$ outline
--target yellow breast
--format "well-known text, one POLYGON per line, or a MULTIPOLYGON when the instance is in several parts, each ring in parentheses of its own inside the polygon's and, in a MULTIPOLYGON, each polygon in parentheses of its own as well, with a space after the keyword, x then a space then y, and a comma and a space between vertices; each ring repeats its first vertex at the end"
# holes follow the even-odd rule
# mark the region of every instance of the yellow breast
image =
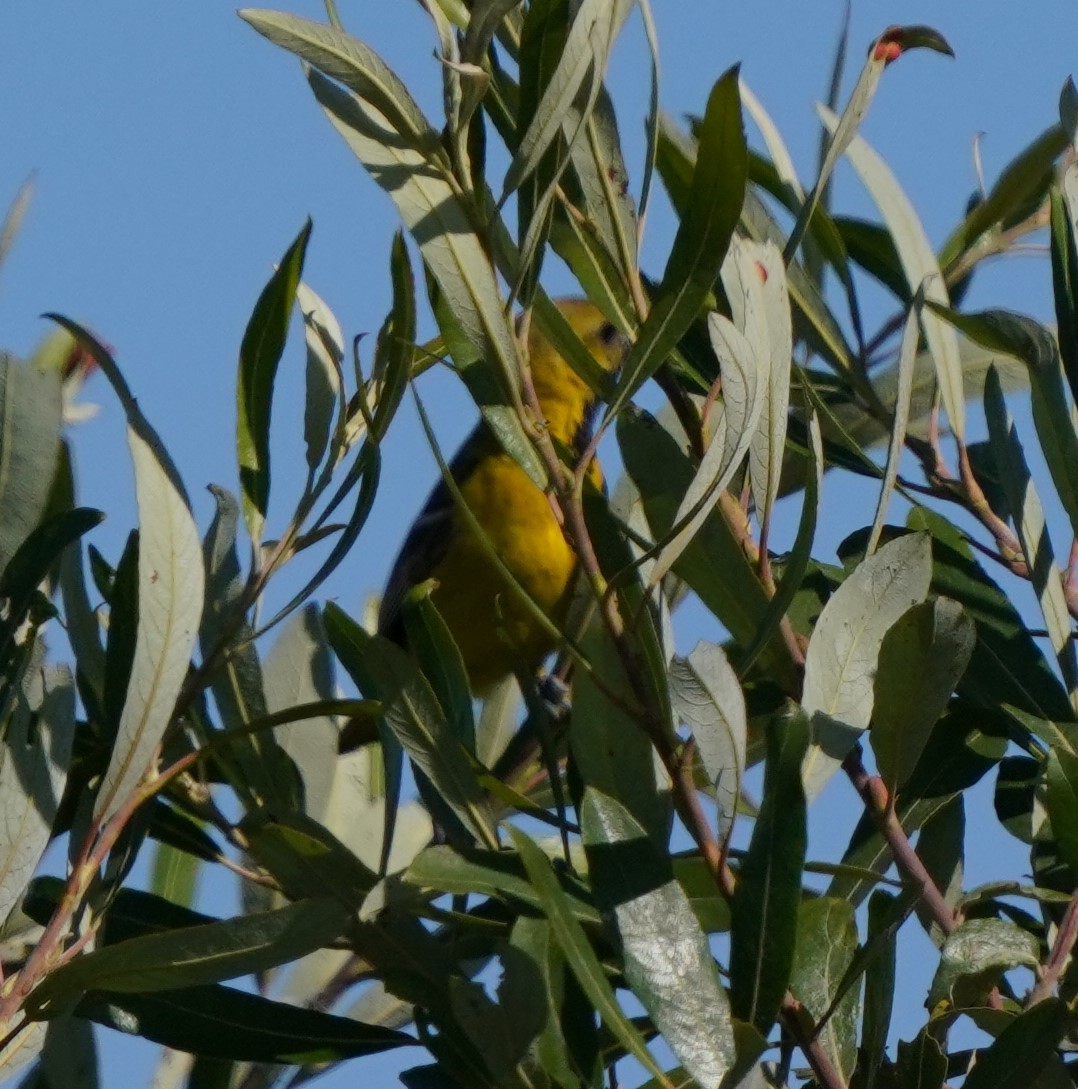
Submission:
MULTIPOLYGON (((556 645, 512 583, 491 563, 489 552, 460 516, 444 557, 431 574, 440 582, 432 596, 467 664, 473 689, 479 693, 515 669, 534 670, 556 645)), ((573 591, 576 561, 548 498, 508 456, 501 452, 484 460, 463 482, 461 494, 500 560, 526 594, 557 625, 564 623, 573 591)))

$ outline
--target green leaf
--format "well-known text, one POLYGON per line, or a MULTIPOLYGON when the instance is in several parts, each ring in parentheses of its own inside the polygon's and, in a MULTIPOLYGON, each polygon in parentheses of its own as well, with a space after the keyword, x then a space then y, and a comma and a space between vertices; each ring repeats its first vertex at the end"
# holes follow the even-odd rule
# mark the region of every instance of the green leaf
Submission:
MULTIPOLYGON (((1054 189, 1050 195, 1050 243, 1057 336, 1061 359, 1072 397, 1078 398, 1078 250, 1067 201, 1062 192, 1054 189)), ((1075 177, 1069 170, 1067 177, 1075 177)))
POLYGON ((249 844, 249 851, 253 858, 277 879, 287 896, 294 899, 309 897, 335 897, 344 907, 354 909, 375 886, 378 877, 343 844, 318 822, 301 814, 279 815, 273 820, 264 814, 252 814, 241 825, 249 844))
POLYGON ((239 16, 266 38, 347 87, 368 102, 384 116, 398 134, 407 139, 409 148, 431 153, 438 147, 438 138, 405 86, 378 56, 362 42, 334 27, 286 13, 262 9, 247 8, 239 11, 239 16))
POLYGON ((814 738, 805 765, 806 793, 810 799, 816 796, 857 740, 857 734, 868 727, 873 708, 873 684, 884 635, 905 611, 926 598, 931 574, 931 555, 928 537, 922 534, 908 534, 890 542, 860 564, 828 600, 814 630, 806 656, 802 706, 813 722, 814 738))
POLYGON ((989 375, 985 387, 985 411, 993 452, 1009 506, 1014 513, 1014 522, 1024 558, 1072 706, 1078 707, 1078 658, 1071 635, 1071 621, 1061 573, 1056 566, 1043 508, 1032 479, 1022 446, 1004 400, 998 374, 993 370, 989 375))
POLYGON ((6 352, 0 352, 0 572, 5 569, 18 548, 38 523, 45 512, 59 454, 62 408, 60 372, 25 365, 6 352))
POLYGON ((868 965, 865 978, 862 1014, 859 1064, 865 1072, 865 1089, 875 1089, 879 1070, 885 1057, 894 1003, 897 946, 896 937, 897 926, 893 921, 896 898, 886 891, 876 890, 869 899, 867 947, 875 947, 877 954, 868 965))
POLYGON ((993 309, 971 314, 933 308, 983 348, 1013 356, 1026 364, 1030 377, 1033 417, 1042 451, 1063 506, 1070 518, 1072 531, 1078 536, 1078 479, 1074 470, 1078 462, 1078 438, 1065 391, 1059 347, 1053 334, 1041 324, 1024 315, 1000 309, 993 309))
POLYGON ((958 603, 944 597, 910 607, 886 633, 881 644, 875 681, 873 722, 870 738, 880 773, 892 794, 906 782, 920 757, 929 736, 969 662, 976 638, 975 625, 958 603))
POLYGON ((978 202, 940 248, 939 262, 942 269, 949 273, 965 253, 974 251, 985 235, 992 235, 1017 221, 1017 214, 1040 203, 1054 176, 1054 165, 1067 143, 1067 137, 1059 126, 1053 126, 1040 135, 1006 166, 983 200, 978 202))
MULTIPOLYGON (((706 607, 720 620, 737 643, 749 647, 769 614, 770 600, 732 530, 720 512, 715 512, 690 542, 674 566, 674 573, 686 581, 706 607)), ((660 538, 670 529, 675 511, 693 476, 693 466, 676 439, 651 416, 629 406, 617 418, 617 436, 626 470, 639 490, 653 537, 660 538)), ((762 667, 772 672, 785 689, 795 690, 797 683, 787 654, 776 636, 760 651, 762 667)))
POLYGON ((443 799, 469 830, 487 847, 496 847, 497 841, 484 794, 463 747, 453 733, 435 694, 411 657, 384 637, 369 634, 332 603, 325 608, 324 619, 330 642, 342 664, 362 691, 382 702, 385 722, 421 772, 429 778, 443 799))
POLYGON ((631 7, 627 0, 584 0, 575 14, 555 69, 549 79, 506 173, 499 205, 525 181, 536 168, 554 139, 561 133, 567 116, 576 102, 582 102, 576 130, 568 135, 570 142, 576 137, 594 106, 600 90, 610 49, 631 7))
POLYGON ((453 734, 469 753, 475 754, 475 725, 469 681, 462 657, 449 629, 430 596, 434 586, 433 579, 405 593, 401 608, 409 650, 414 654, 437 697, 453 734))
POLYGON ((831 1014, 816 1033, 816 1038, 837 1070, 848 1080, 856 1060, 856 1020, 858 1005, 858 987, 850 988, 833 1009, 840 985, 856 951, 858 938, 853 906, 844 900, 822 897, 802 902, 797 913, 797 944, 790 981, 790 990, 818 1024, 829 1010, 831 1014))
POLYGON ((875 551, 882 532, 891 495, 894 489, 907 432, 919 336, 919 306, 915 303, 909 311, 904 325, 896 368, 897 386, 893 409, 893 420, 890 432, 885 467, 878 500, 866 551, 868 555, 875 551))
POLYGON ((898 1045, 897 1082, 900 1089, 944 1089, 948 1071, 948 1061, 939 1042, 931 1033, 932 1025, 924 1027, 912 1042, 900 1041, 898 1045))
POLYGON ((103 346, 79 326, 59 316, 49 315, 75 335, 91 353, 115 391, 127 418, 129 446, 134 466, 139 520, 138 629, 130 680, 112 756, 97 796, 94 817, 102 823, 115 814, 148 770, 156 750, 171 721, 174 707, 188 670, 202 612, 204 577, 200 543, 183 486, 170 458, 137 403, 119 369, 103 346))
MULTIPOLYGON (((267 713, 279 712, 291 707, 332 699, 337 691, 332 658, 318 607, 312 604, 307 606, 282 628, 264 662, 264 682, 267 713)), ((296 720, 273 731, 274 738, 281 751, 293 762, 302 786, 302 810, 316 820, 321 819, 328 803, 338 752, 338 725, 331 715, 296 720)))
MULTIPOLYGON (((911 295, 922 289, 926 300, 949 306, 947 288, 925 230, 910 201, 881 157, 861 137, 853 137, 847 149, 848 157, 880 211, 893 239, 904 270, 911 295)), ((936 367, 942 399, 952 431, 960 438, 964 437, 965 404, 963 390, 962 368, 957 338, 952 328, 929 310, 921 312, 922 327, 936 367)), ((834 132, 839 120, 823 106, 818 109, 827 127, 834 132)))
POLYGON ((1063 750, 1054 749, 1049 752, 1046 771, 1047 791, 1047 806, 1052 829, 1052 836, 1061 854, 1074 873, 1078 875, 1078 756, 1063 750))
POLYGON ((50 840, 66 784, 76 726, 75 684, 67 666, 42 665, 44 648, 39 643, 28 662, 26 672, 19 678, 14 709, 8 724, 0 769, 0 917, 6 918, 22 895, 50 840))
POLYGON ((978 1054, 977 1062, 963 1083, 963 1089, 1028 1089, 1048 1066, 1056 1060, 1056 1052, 1061 1041, 1074 1030, 1074 1016, 1060 999, 1047 999, 1017 1017, 1002 1031, 991 1046, 978 1054))
POLYGON ((62 1010, 71 999, 88 991, 108 990, 123 993, 143 993, 195 986, 234 978, 294 960, 339 938, 350 922, 351 913, 333 900, 320 899, 303 901, 276 910, 134 938, 81 955, 51 973, 26 1002, 26 1013, 33 1019, 49 1018, 62 1010))
POLYGON ((414 276, 403 234, 398 231, 394 236, 391 254, 390 270, 393 289, 392 308, 379 333, 376 355, 375 377, 381 385, 374 411, 374 437, 377 442, 383 437, 402 400, 411 376, 416 337, 416 309, 414 276))
POLYGON ((977 639, 969 666, 959 685, 959 693, 980 708, 991 709, 1007 704, 1045 720, 1055 721, 1072 735, 1071 748, 1078 752, 1078 733, 1071 724, 1074 714, 1064 690, 1010 599, 977 561, 963 534, 942 516, 925 508, 916 508, 909 516, 910 529, 931 533, 933 562, 932 591, 960 602, 976 624, 977 639))
POLYGON ((769 347, 753 342, 723 315, 713 312, 708 315, 708 332, 713 349, 722 366, 723 400, 720 407, 716 405, 714 434, 676 511, 673 524, 649 574, 649 583, 656 586, 670 569, 706 520, 743 462, 755 435, 767 396, 770 360, 769 347))
POLYGON ((830 131, 830 139, 821 163, 818 177, 809 196, 802 206, 785 247, 784 258, 788 261, 792 259, 820 201, 827 192, 832 173, 840 157, 850 146, 867 113, 885 68, 892 58, 877 48, 878 41, 870 51, 841 118, 836 117, 828 110, 824 120, 830 131))
POLYGON ((604 625, 594 623, 583 636, 582 646, 602 687, 584 672, 575 677, 569 736, 574 759, 582 779, 592 787, 619 801, 657 844, 665 842, 668 832, 668 806, 656 780, 654 748, 645 730, 621 705, 611 700, 605 693, 612 690, 633 708, 639 703, 624 663, 604 625))
POLYGON ((804 715, 797 712, 772 719, 769 727, 763 798, 747 852, 742 862, 732 906, 730 968, 731 1001, 735 1017, 752 1023, 764 1036, 773 1024, 788 986, 794 960, 802 877, 807 841, 805 800, 800 773, 808 741, 808 723, 804 715))
POLYGON ((708 942, 665 856, 661 856, 645 831, 617 801, 588 786, 581 810, 582 831, 594 888, 604 910, 613 915, 620 938, 626 980, 679 1060, 702 1085, 717 1085, 735 1063, 736 1054, 727 996, 720 984, 708 942))
POLYGON ((133 1034, 175 1050, 239 1061, 291 1064, 333 1062, 401 1047, 416 1046, 413 1037, 394 1030, 271 1000, 265 997, 218 986, 200 986, 147 994, 93 990, 83 997, 76 1008, 77 1015, 122 1032, 133 1034))
POLYGON ((347 94, 313 69, 308 74, 308 82, 331 122, 374 179, 393 197, 404 224, 413 236, 469 348, 468 356, 455 359, 487 422, 505 449, 541 488, 546 484, 545 468, 525 434, 513 405, 519 400, 519 359, 489 257, 474 231, 469 212, 436 152, 425 155, 409 147, 379 108, 365 98, 347 94))
MULTIPOLYGON (((520 859, 510 853, 451 848, 447 845, 435 845, 420 852, 403 875, 404 881, 418 887, 456 895, 475 895, 511 899, 532 907, 541 907, 541 899, 530 883, 520 859)), ((594 926, 600 922, 600 916, 593 904, 583 896, 583 890, 566 877, 561 884, 569 912, 581 922, 594 926)))
POLYGON ((536 891, 544 914, 549 921, 556 940, 582 989, 618 1042, 654 1076, 661 1077, 661 1073, 638 1030, 622 1011, 599 960, 578 920, 574 917, 568 901, 560 887, 550 862, 535 843, 519 829, 509 825, 508 832, 524 864, 529 879, 536 891))
POLYGON ((24 622, 36 592, 66 549, 103 521, 105 516, 102 512, 87 508, 72 508, 49 516, 33 529, 19 546, 0 576, 0 597, 8 599, 5 622, 0 628, 3 633, 3 645, 5 649, 16 634, 15 629, 24 622))
POLYGON ((269 435, 273 390, 278 365, 283 353, 312 226, 309 218, 280 262, 256 303, 242 340, 237 378, 237 451, 246 524, 255 543, 260 542, 270 493, 270 462, 269 435))
POLYGON ((1018 966, 1035 969, 1039 962, 1040 950, 1038 938, 1011 922, 992 918, 967 920, 947 937, 929 993, 927 1004, 932 1011, 942 1002, 958 1010, 980 1004, 1004 972, 1018 966))
POLYGON ((729 70, 714 84, 700 128, 700 142, 686 204, 653 305, 625 362, 618 387, 605 415, 611 420, 638 389, 657 370, 703 308, 716 279, 741 212, 747 181, 747 154, 738 87, 737 67, 729 70))
POLYGON ((719 840, 725 843, 731 834, 746 764, 747 720, 745 701, 738 678, 720 646, 701 641, 686 658, 675 656, 670 662, 670 685, 675 710, 680 720, 689 726, 705 771, 715 790, 719 840))
POLYGON ((3 265, 18 234, 27 211, 33 194, 33 177, 30 177, 22 184, 0 223, 0 266, 3 265))
POLYGON ((345 351, 343 334, 337 319, 324 300, 304 282, 296 284, 296 301, 303 320, 306 348, 304 435, 309 473, 314 474, 324 459, 341 400, 341 379, 345 351))
POLYGON ((63 1089, 76 1086, 80 1089, 98 1089, 99 1083, 98 1057, 92 1025, 78 1016, 68 1015, 59 1017, 49 1022, 46 1028, 44 1046, 38 1066, 19 1085, 19 1089, 63 1089))

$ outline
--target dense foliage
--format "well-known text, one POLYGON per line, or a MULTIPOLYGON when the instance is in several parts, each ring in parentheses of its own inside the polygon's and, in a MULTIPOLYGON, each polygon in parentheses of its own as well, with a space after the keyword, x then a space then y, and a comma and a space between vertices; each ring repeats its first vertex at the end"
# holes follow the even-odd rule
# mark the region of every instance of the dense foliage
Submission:
MULTIPOLYGON (((722 74, 687 129, 660 113, 655 68, 644 176, 629 177, 604 76, 613 42, 633 12, 653 34, 647 0, 423 0, 439 44, 446 116, 432 123, 393 72, 327 9, 327 24, 260 9, 240 13, 258 33, 302 60, 309 90, 404 223, 388 262, 394 297, 366 374, 333 314, 302 280, 310 223, 294 239, 259 298, 241 345, 237 384, 238 497, 216 487, 217 517, 200 537, 178 473, 105 346, 68 320, 31 361, 0 355, 0 912, 4 925, 0 1065, 32 1086, 94 1085, 91 1022, 166 1044, 170 1084, 251 1088, 300 1084, 326 1067, 410 1047, 409 1087, 559 1089, 645 1081, 650 1086, 1054 1087, 1074 1084, 1078 854, 1078 545, 1078 275, 1078 92, 1064 87, 1059 117, 980 195, 937 252, 884 160, 856 134, 888 66, 910 49, 950 50, 930 27, 891 27, 872 43, 849 101, 821 114, 829 138, 807 193, 775 127, 734 69, 722 74), (448 631, 422 591, 405 602, 411 657, 316 593, 360 537, 380 481, 380 446, 415 375, 435 363, 454 368, 509 454, 552 494, 582 562, 582 601, 553 668, 570 686, 564 704, 527 678, 476 706, 448 631), (101 516, 76 504, 64 410, 91 360, 102 369, 126 414, 139 515, 122 555, 108 559, 83 542, 101 516), (597 436, 614 435, 625 470, 606 498, 580 488, 534 422, 515 311, 537 325, 605 399, 597 436), (269 520, 273 384, 296 312, 306 340, 306 483, 287 520, 269 520), (1046 231, 1058 332, 1011 311, 967 312, 961 301, 978 264, 1046 231), (551 252, 634 344, 619 378, 608 383, 541 286, 551 252), (964 887, 965 791, 989 777, 1000 823, 978 835, 1029 844, 1029 870, 964 887), (876 480, 879 502, 831 565, 814 549, 821 478, 876 480), (679 217, 660 278, 648 279, 637 259, 654 174, 679 217), (808 856, 811 804, 834 775, 853 785, 834 857, 808 856), (894 1044, 897 958, 935 955, 930 991, 901 1017, 924 1027, 894 1044), (215 868, 243 889, 243 913, 219 919, 190 904, 197 868, 215 868), (880 212, 869 222, 832 208, 828 180, 845 155, 880 212), (674 654, 679 604, 692 595, 728 637, 674 654), (298 555, 320 557, 315 574, 275 616, 264 615, 266 591, 298 555), (790 552, 769 548, 775 503, 786 495, 801 510, 790 552), (889 316, 867 329, 861 299, 868 283, 889 293, 889 316), (652 417, 632 400, 654 378, 668 406, 652 417), (417 343, 420 299, 428 302, 440 335, 417 343), (1010 598, 1028 581, 1041 615, 1023 617, 1010 598), (135 887, 131 868, 152 855, 149 889, 135 887), (495 178, 486 157, 497 141, 509 166, 495 178), (1047 469, 1034 483, 1023 442, 1047 469), (746 114, 763 140, 748 147, 746 114)), ((1 257, 22 214, 17 200, 0 237, 1 257)))

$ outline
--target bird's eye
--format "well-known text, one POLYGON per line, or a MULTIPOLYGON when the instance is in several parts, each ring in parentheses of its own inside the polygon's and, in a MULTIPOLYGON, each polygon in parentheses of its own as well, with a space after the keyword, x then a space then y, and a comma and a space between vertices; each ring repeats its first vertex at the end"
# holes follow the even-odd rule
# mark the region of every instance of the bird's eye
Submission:
POLYGON ((610 346, 616 343, 620 336, 619 332, 615 326, 609 322, 604 322, 599 329, 597 335, 600 342, 605 346, 610 346))

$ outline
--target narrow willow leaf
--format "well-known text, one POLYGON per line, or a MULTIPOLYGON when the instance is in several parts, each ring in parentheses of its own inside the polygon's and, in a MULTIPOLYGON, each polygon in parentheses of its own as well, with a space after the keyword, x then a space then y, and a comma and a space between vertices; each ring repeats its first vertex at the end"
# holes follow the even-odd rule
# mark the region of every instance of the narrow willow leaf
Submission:
POLYGON ((1054 750, 1049 752, 1046 771, 1047 793, 1046 800, 1053 838, 1062 856, 1074 873, 1078 875, 1078 757, 1069 752, 1054 750))
POLYGON ((115 747, 96 801, 94 816, 101 823, 113 815, 150 768, 153 756, 170 723, 176 700, 184 681, 199 628, 204 592, 204 572, 199 539, 182 483, 158 436, 142 413, 123 376, 109 354, 90 334, 65 318, 51 316, 84 343, 112 385, 127 416, 129 446, 133 459, 139 519, 138 611, 139 623, 133 665, 115 747))
POLYGON ((519 398, 519 358, 488 256, 474 230, 467 211, 452 183, 438 170, 432 170, 429 158, 405 145, 384 114, 367 100, 347 94, 313 69, 307 76, 313 92, 335 128, 377 183, 392 197, 470 347, 470 361, 457 359, 487 421, 506 449, 541 487, 546 485, 546 472, 510 405, 519 398), (468 375, 472 366, 479 366, 479 375, 468 375))
MULTIPOLYGON (((1073 1015, 1064 1002, 1058 999, 1048 999, 1019 1015, 1005 1028, 988 1048, 979 1052, 976 1064, 963 1082, 964 1089, 1022 1089, 1041 1084, 1038 1080, 1049 1065, 1058 1063, 1057 1050, 1063 1039, 1073 1031, 1073 1015)), ((1067 1070, 1058 1080, 1062 1085, 1071 1077, 1067 1070)))
POLYGON ((888 630, 906 610, 926 598, 931 576, 931 548, 926 534, 910 534, 894 540, 863 561, 829 599, 818 620, 807 650, 802 705, 813 721, 814 738, 804 765, 805 790, 810 799, 816 796, 857 740, 857 733, 867 728, 873 709, 873 684, 882 641, 888 630))
POLYGON ((897 1062, 896 1066, 897 1084, 903 1089, 945 1089, 948 1067, 948 1060, 940 1044, 931 1033, 930 1026, 925 1026, 911 1042, 899 1041, 897 1051, 897 1062))
POLYGON ((77 957, 49 975, 27 1003, 27 1015, 36 1019, 51 1017, 73 997, 89 990, 141 994, 220 982, 291 961, 342 936, 352 914, 334 900, 318 899, 302 901, 276 910, 134 938, 77 957))
POLYGON ((84 997, 76 1008, 78 1016, 126 1033, 131 1033, 173 1049, 240 1061, 290 1064, 331 1062, 416 1044, 411 1036, 394 1030, 272 1000, 265 997, 218 986, 204 986, 146 994, 95 991, 84 997))
POLYGON ((700 141, 687 200, 654 303, 625 362, 621 380, 607 410, 606 419, 612 419, 642 384, 656 371, 702 309, 717 276, 739 218, 746 191, 748 160, 738 89, 738 73, 735 67, 721 76, 711 91, 700 129, 700 141))
MULTIPOLYGON (((706 521, 674 566, 674 573, 684 579, 711 612, 718 617, 739 644, 749 646, 768 616, 770 600, 727 520, 717 512, 706 521)), ((629 407, 617 419, 617 437, 626 469, 638 489, 653 537, 660 538, 668 532, 680 500, 694 476, 694 467, 678 440, 653 417, 629 407)), ((765 669, 773 672, 784 687, 799 683, 792 673, 789 653, 774 636, 759 651, 765 669)))
POLYGON ((230 648, 223 666, 211 679, 211 688, 223 726, 231 734, 231 744, 217 756, 231 784, 251 808, 263 804, 288 812, 300 806, 295 768, 279 748, 271 732, 245 732, 250 723, 266 719, 267 710, 260 654, 254 643, 252 625, 245 619, 237 624, 236 615, 246 583, 237 552, 239 503, 227 490, 212 484, 209 489, 216 503, 214 518, 204 540, 203 557, 206 573, 206 597, 199 633, 201 651, 204 659, 230 648))
POLYGON ((1078 753, 1078 730, 1073 723, 1074 715, 1065 690, 1011 601, 974 557, 973 551, 963 534, 941 516, 922 507, 910 512, 909 527, 932 534, 933 564, 933 591, 959 601, 977 624, 977 639, 970 665, 959 687, 960 694, 980 708, 1007 706, 1044 721, 1056 721, 1069 737, 1068 748, 1078 753))
POLYGON ((33 178, 31 177, 22 184, 4 216, 0 229, 0 268, 3 265, 18 234, 27 211, 33 194, 33 178))
POLYGON ((60 372, 26 366, 7 352, 0 352, 0 573, 4 570, 17 550, 44 514, 59 455, 62 406, 60 372))
POLYGON ((1014 513, 1015 527, 1051 642, 1073 707, 1078 708, 1078 658, 1071 635, 1071 623, 1061 573, 1056 565, 1042 505, 1033 482, 1015 426, 1006 407, 997 374, 991 372, 985 386, 985 410, 992 450, 1010 508, 1014 513))
POLYGON ((365 693, 381 700, 387 725, 419 770, 430 779, 444 800, 469 830, 485 845, 492 847, 498 845, 484 794, 462 745, 452 732, 436 696, 414 661, 407 653, 383 637, 368 634, 333 604, 326 607, 324 619, 330 642, 346 670, 365 693))
MULTIPOLYGON (((313 603, 297 614, 280 632, 264 663, 264 681, 267 712, 272 713, 303 704, 332 699, 336 692, 333 661, 318 609, 313 603)), ((333 780, 338 747, 338 727, 332 716, 325 715, 293 722, 275 729, 274 736, 279 747, 293 762, 302 784, 304 812, 318 821, 324 814, 333 780)))
POLYGON ((875 1089, 879 1072, 885 1056, 894 1003, 897 946, 895 933, 897 929, 892 920, 896 898, 886 891, 878 890, 871 895, 868 908, 868 946, 876 945, 877 954, 869 964, 865 976, 860 1045, 860 1064, 865 1072, 865 1089, 875 1089))
POLYGON ((271 819, 263 813, 249 815, 241 826, 250 843, 250 854, 277 879, 286 895, 293 899, 333 896, 346 908, 352 909, 364 899, 378 881, 374 872, 365 866, 317 821, 297 813, 271 819))
POLYGON ((806 408, 807 448, 810 460, 805 476, 802 508, 794 543, 783 567, 782 578, 777 591, 770 601, 767 612, 740 660, 740 668, 744 674, 775 635, 797 596, 809 567, 816 529, 824 467, 823 445, 819 418, 810 403, 806 408))
POLYGON ((747 853, 743 859, 731 911, 730 988, 734 1016, 752 1023, 762 1035, 767 1033, 774 1022, 787 989, 794 961, 802 877, 807 841, 805 800, 800 773, 806 750, 809 725, 804 715, 797 712, 773 719, 769 727, 763 798, 747 853))
MULTIPOLYGON (((529 882, 528 874, 519 859, 509 853, 452 848, 447 845, 434 845, 426 848, 417 856, 403 876, 403 881, 418 887, 456 895, 472 894, 513 900, 536 908, 541 902, 538 892, 529 882)), ((580 887, 566 879, 561 886, 569 912, 581 922, 590 925, 598 925, 601 917, 589 898, 584 899, 580 887)))
POLYGON ((1055 175, 1055 164, 1067 144, 1067 135, 1057 126, 1053 125, 1034 140, 1006 166, 983 199, 976 204, 939 249, 939 263, 944 272, 949 273, 966 253, 974 252, 1003 228, 1016 222, 1016 215, 1026 208, 1031 210, 1041 202, 1055 175))
POLYGON ((237 452, 246 523, 252 538, 256 543, 260 541, 270 493, 270 467, 269 436, 273 391, 278 365, 283 353, 312 226, 308 219, 260 295, 247 326, 241 345, 237 381, 237 452))
POLYGON ((656 842, 664 842, 668 831, 668 808, 656 778, 654 748, 647 734, 624 708, 638 706, 638 698, 624 663, 605 626, 593 623, 582 637, 582 648, 592 666, 596 680, 586 673, 575 677, 570 726, 570 742, 574 759, 584 781, 609 796, 617 798, 656 842), (610 699, 607 692, 615 692, 620 698, 618 703, 610 699))
POLYGON ((530 176, 553 141, 560 133, 567 114, 576 102, 582 100, 578 130, 593 108, 600 90, 610 49, 632 6, 630 0, 583 0, 573 20, 557 66, 546 87, 527 130, 521 139, 505 177, 500 204, 530 176))
MULTIPOLYGON (((904 270, 911 295, 922 289, 927 301, 950 307, 947 288, 927 235, 911 203, 883 159, 862 138, 854 137, 846 151, 851 163, 877 206, 892 237, 904 270)), ((952 431, 961 439, 965 433, 965 408, 961 361, 957 338, 953 329, 933 312, 927 309, 921 312, 922 327, 936 367, 942 399, 952 431)), ((825 125, 834 132, 838 120, 825 107, 819 107, 825 125)))
POLYGON ((645 221, 649 205, 657 153, 659 121, 660 117, 659 102, 660 67, 658 37, 649 0, 638 0, 649 51, 649 100, 645 126, 646 147, 638 208, 638 222, 642 226, 645 221))
POLYGON ((963 315, 953 311, 943 313, 944 317, 981 346, 990 350, 1014 356, 1027 366, 1030 378, 1033 417, 1043 454, 1062 504, 1070 519, 1072 531, 1078 537, 1078 481, 1074 470, 1078 463, 1078 437, 1064 385, 1064 378, 1059 346, 1054 335, 1041 324, 1023 315, 999 309, 963 315))
POLYGON ((756 96, 742 79, 739 84, 742 103, 758 129, 780 180, 791 189, 798 198, 803 200, 804 193, 791 155, 779 129, 756 96))
POLYGON ((406 141, 410 149, 431 153, 438 148, 438 137, 405 86, 379 56, 362 42, 334 27, 282 12, 247 8, 239 12, 240 17, 266 38, 347 87, 372 105, 406 141))
POLYGON ((341 398, 341 377, 345 351, 343 335, 339 322, 324 300, 305 283, 301 282, 296 285, 296 301, 303 319, 306 348, 304 435, 308 468, 313 475, 324 459, 341 398))
POLYGON ((583 929, 572 913, 549 861, 532 840, 516 827, 508 826, 508 832, 519 854, 555 937, 584 992, 618 1042, 654 1076, 662 1078, 662 1074, 635 1025, 622 1012, 602 966, 583 929))
POLYGON ((469 682, 463 659, 449 629, 430 597, 434 582, 429 580, 406 593, 401 608, 409 650, 414 654, 437 697, 454 735, 469 753, 476 754, 476 730, 469 682))
POLYGON ((675 710, 681 720, 690 727, 704 768, 715 789, 719 840, 728 842, 739 800, 746 761, 747 735, 747 717, 744 698, 738 678, 721 647, 712 643, 700 642, 686 658, 676 657, 670 663, 670 680, 675 710))
POLYGON ((12 718, 7 730, 0 774, 0 804, 3 810, 0 822, 0 917, 6 917, 22 895, 49 842, 66 782, 75 730, 75 687, 67 666, 42 667, 36 654, 20 684, 12 718))
POLYGON ((614 916, 620 941, 626 980, 679 1060, 702 1085, 717 1085, 735 1063, 736 1051, 727 996, 721 986, 708 942, 665 856, 661 855, 645 831, 616 800, 590 787, 586 791, 580 815, 591 878, 602 906, 614 916))
POLYGON ((870 738, 880 773, 892 794, 904 785, 916 765, 931 733, 968 665, 976 639, 976 630, 972 620, 957 602, 942 597, 912 607, 898 619, 882 639, 874 685, 873 722, 870 738))
POLYGON ((830 112, 833 121, 827 124, 831 136, 820 166, 819 174, 811 192, 803 205, 787 242, 784 257, 788 263, 795 255, 811 219, 821 199, 827 191, 828 183, 840 157, 850 146, 867 113, 884 70, 891 58, 876 49, 870 52, 840 119, 830 112))
POLYGON ((756 304, 762 315, 769 362, 761 376, 762 409, 749 453, 750 476, 757 516, 762 526, 769 523, 771 510, 779 492, 784 463, 785 444, 790 405, 790 388, 793 342, 790 305, 786 273, 778 248, 772 243, 750 249, 751 273, 743 278, 748 291, 760 295, 756 304))
POLYGON ((30 1023, 1 1048, 0 1049, 0 1076, 7 1080, 36 1060, 42 1051, 46 1040, 47 1026, 42 1023, 30 1023))
POLYGON ((1039 962, 1039 942, 1035 936, 1011 922, 990 918, 975 918, 964 922, 948 936, 943 948, 940 962, 933 979, 926 1005, 931 1011, 944 1001, 956 1009, 981 1004, 1004 971, 1019 966, 1035 970, 1039 962))
POLYGON ((848 1082, 856 1059, 856 1017, 859 1004, 857 987, 849 989, 834 1007, 840 985, 856 951, 858 939, 853 906, 844 900, 822 897, 803 901, 798 911, 796 952, 790 981, 790 990, 818 1024, 829 1010, 830 1015, 816 1033, 816 1038, 835 1067, 848 1082))
POLYGON ((758 355, 755 347, 729 320, 716 312, 708 315, 708 329, 713 348, 720 361, 722 371, 723 405, 722 421, 676 511, 670 537, 655 560, 648 582, 654 587, 666 575, 706 520, 741 464, 753 440, 767 395, 769 359, 758 355))
POLYGON ((889 438, 883 479, 866 551, 869 556, 875 551, 880 539, 897 476, 908 428, 920 326, 920 309, 916 302, 910 307, 903 329, 896 370, 897 385, 893 408, 893 419, 889 438))
POLYGON ((60 1087, 77 1086, 81 1089, 98 1089, 99 1083, 98 1057, 92 1025, 78 1016, 65 1015, 48 1022, 45 1041, 36 1075, 31 1075, 21 1083, 20 1089, 60 1089, 60 1087))
POLYGON ((393 293, 392 308, 379 333, 374 377, 379 384, 376 406, 374 412, 374 435, 376 442, 382 439, 402 400, 411 376, 416 337, 416 309, 414 276, 403 233, 398 231, 394 237, 391 253, 390 270, 393 293))
MULTIPOLYGON (((1057 336, 1062 364, 1073 399, 1078 397, 1078 249, 1067 202, 1061 190, 1053 190, 1050 196, 1050 243, 1057 336)), ((1071 181, 1071 190, 1078 193, 1078 176, 1071 181)), ((1073 165, 1067 171, 1067 177, 1072 177, 1073 165)))

